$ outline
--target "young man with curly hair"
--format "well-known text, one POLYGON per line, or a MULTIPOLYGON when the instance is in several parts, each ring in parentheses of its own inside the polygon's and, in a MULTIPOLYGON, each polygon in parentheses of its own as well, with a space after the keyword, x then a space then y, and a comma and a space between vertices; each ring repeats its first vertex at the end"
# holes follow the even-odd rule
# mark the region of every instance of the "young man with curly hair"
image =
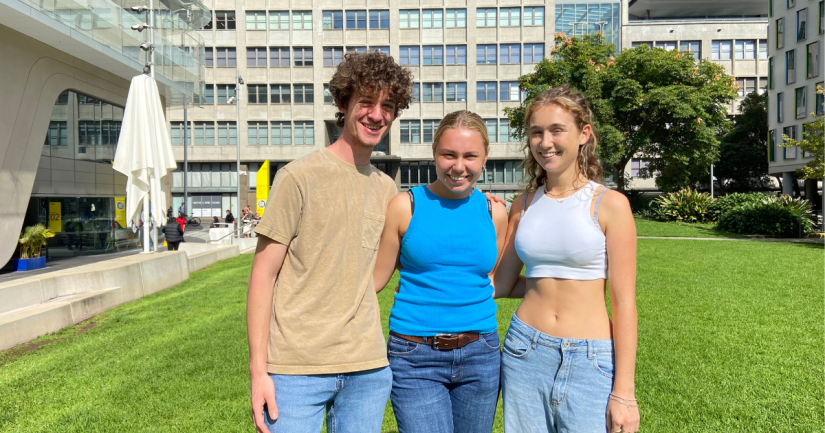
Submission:
POLYGON ((339 140, 325 148, 294 161, 278 171, 271 190, 266 212, 255 230, 260 235, 249 281, 247 315, 250 363, 252 419, 258 432, 319 433, 326 408, 328 432, 379 433, 392 382, 372 276, 387 206, 397 191, 393 180, 369 164, 372 150, 387 133, 395 117, 412 102, 413 78, 408 71, 380 52, 347 54, 330 82, 330 91, 338 108, 337 123, 343 130, 339 140))

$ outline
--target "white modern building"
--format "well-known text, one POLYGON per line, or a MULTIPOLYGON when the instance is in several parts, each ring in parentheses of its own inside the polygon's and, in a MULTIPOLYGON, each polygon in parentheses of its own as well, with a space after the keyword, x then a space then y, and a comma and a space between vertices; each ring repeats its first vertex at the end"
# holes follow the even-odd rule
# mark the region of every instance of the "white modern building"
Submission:
MULTIPOLYGON (((802 139, 804 124, 814 121, 814 116, 823 116, 823 95, 816 93, 816 86, 823 86, 823 52, 825 28, 825 3, 821 0, 768 0, 770 19, 768 37, 769 66, 768 103, 769 143, 769 172, 782 178, 783 193, 792 195, 798 184, 794 172, 812 159, 797 147, 779 147, 784 135, 797 140, 802 139)), ((817 193, 817 181, 805 180, 803 193, 806 198, 813 199, 817 193)))

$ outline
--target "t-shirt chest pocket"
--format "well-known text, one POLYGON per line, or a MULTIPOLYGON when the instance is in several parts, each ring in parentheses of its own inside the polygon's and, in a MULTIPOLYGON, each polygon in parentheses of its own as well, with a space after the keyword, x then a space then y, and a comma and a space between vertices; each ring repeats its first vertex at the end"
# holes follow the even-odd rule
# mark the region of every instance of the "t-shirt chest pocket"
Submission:
POLYGON ((385 221, 385 216, 365 211, 363 215, 362 247, 377 250, 385 221))

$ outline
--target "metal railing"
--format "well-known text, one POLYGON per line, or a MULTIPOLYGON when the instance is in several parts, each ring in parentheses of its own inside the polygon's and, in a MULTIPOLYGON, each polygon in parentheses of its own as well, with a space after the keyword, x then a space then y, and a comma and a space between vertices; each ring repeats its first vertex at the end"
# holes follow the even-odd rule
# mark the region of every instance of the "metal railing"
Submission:
POLYGON ((768 17, 731 17, 727 18, 723 17, 681 17, 679 18, 653 18, 649 19, 639 18, 629 20, 628 25, 666 24, 671 23, 686 23, 695 22, 712 23, 735 22, 768 22, 768 17))
POLYGON ((220 243, 226 238, 230 236, 230 244, 234 244, 232 241, 233 237, 232 237, 235 233, 248 227, 251 228, 254 224, 250 222, 242 224, 235 229, 217 239, 212 240, 212 238, 205 243, 211 244, 216 243, 220 243))

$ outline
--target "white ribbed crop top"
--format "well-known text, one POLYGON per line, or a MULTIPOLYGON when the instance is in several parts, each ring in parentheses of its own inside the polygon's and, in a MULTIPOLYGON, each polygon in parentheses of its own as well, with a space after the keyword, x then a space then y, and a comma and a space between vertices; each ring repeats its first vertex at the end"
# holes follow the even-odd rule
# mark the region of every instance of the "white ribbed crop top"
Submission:
POLYGON ((578 280, 607 279, 607 264, 605 236, 598 222, 599 203, 606 188, 597 197, 594 216, 590 218, 590 209, 594 193, 601 184, 591 181, 586 186, 569 197, 559 200, 546 196, 541 189, 535 193, 530 205, 525 211, 524 206, 515 238, 515 250, 526 267, 525 276, 529 278, 541 278, 545 277, 578 280))

